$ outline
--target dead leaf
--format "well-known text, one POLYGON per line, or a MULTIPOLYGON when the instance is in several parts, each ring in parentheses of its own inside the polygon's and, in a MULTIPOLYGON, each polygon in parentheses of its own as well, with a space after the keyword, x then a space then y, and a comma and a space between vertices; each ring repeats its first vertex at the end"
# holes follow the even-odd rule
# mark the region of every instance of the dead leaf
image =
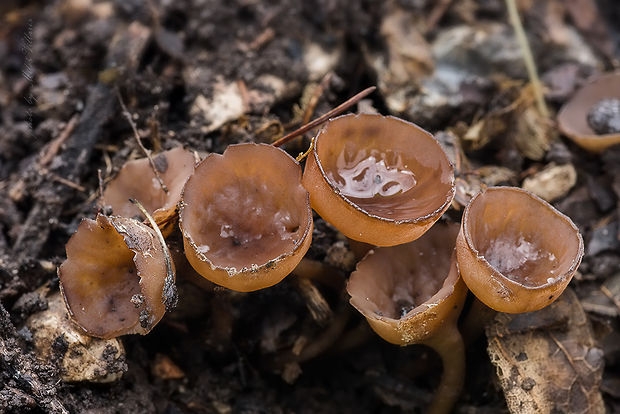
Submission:
POLYGON ((577 177, 577 172, 572 164, 557 165, 551 163, 542 170, 531 176, 526 178, 523 182, 522 188, 535 194, 547 201, 551 202, 562 197, 566 196, 576 183, 577 177))
POLYGON ((599 388, 602 380, 603 362, 603 351, 596 346, 588 319, 574 292, 569 287, 558 300, 548 307, 540 311, 514 315, 500 313, 487 329, 488 353, 496 369, 510 412, 518 414, 563 412, 580 413, 605 413, 605 408, 599 388))

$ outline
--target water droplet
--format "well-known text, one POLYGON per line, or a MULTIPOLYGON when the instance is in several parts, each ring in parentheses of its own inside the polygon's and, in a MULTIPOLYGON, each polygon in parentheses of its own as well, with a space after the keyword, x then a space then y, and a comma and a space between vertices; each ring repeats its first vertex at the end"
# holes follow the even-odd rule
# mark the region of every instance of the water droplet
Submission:
POLYGON ((330 179, 340 190, 346 196, 358 198, 373 198, 377 196, 390 197, 409 190, 415 186, 417 182, 412 171, 407 168, 402 159, 402 155, 391 152, 381 152, 377 150, 368 151, 360 150, 349 160, 345 151, 341 152, 337 160, 337 171, 328 173, 330 179))

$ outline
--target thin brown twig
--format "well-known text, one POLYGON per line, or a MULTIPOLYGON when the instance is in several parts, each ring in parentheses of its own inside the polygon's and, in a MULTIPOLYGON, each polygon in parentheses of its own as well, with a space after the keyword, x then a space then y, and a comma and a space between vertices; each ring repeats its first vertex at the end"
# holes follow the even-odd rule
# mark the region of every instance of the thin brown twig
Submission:
POLYGON ((99 209, 103 211, 103 184, 102 173, 101 169, 97 169, 98 183, 98 196, 97 194, 99 209))
POLYGON ((445 14, 452 2, 452 0, 439 0, 436 4, 430 13, 427 22, 426 26, 424 31, 427 33, 433 30, 438 23, 445 14))
POLYGON ((278 147, 288 142, 294 138, 307 132, 322 124, 330 118, 340 114, 359 101, 367 96, 377 88, 372 86, 355 95, 337 107, 326 113, 313 121, 282 137, 272 144, 273 146, 278 147))
POLYGON ((50 179, 66 186, 72 188, 81 192, 87 192, 86 188, 68 179, 62 177, 52 172, 45 168, 41 168, 41 174, 48 175, 50 179))
POLYGON ((137 128, 123 100, 119 90, 116 88, 116 92, 123 114, 129 123, 133 131, 136 140, 140 148, 143 152, 148 160, 153 171, 163 191, 167 194, 168 190, 162 179, 148 150, 144 146, 137 130, 137 128))
POLYGON ((42 155, 39 161, 39 166, 43 167, 47 166, 58 152, 63 143, 66 141, 73 131, 76 125, 79 118, 79 115, 74 115, 68 122, 63 130, 57 138, 53 140, 42 155))
POLYGON ((313 93, 311 97, 308 102, 307 106, 302 119, 302 124, 305 124, 309 122, 314 112, 320 98, 323 94, 325 90, 328 86, 330 81, 333 76, 333 72, 328 72, 323 78, 319 84, 314 89, 313 93))

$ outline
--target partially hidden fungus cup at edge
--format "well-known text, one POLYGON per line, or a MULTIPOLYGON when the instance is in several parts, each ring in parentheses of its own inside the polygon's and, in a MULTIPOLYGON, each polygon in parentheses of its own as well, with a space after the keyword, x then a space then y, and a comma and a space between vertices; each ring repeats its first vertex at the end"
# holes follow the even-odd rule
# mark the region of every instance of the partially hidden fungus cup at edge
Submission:
POLYGON ((301 169, 298 162, 281 149, 265 144, 248 143, 229 146, 222 155, 213 153, 207 156, 196 168, 184 187, 179 215, 179 222, 183 236, 186 257, 195 270, 204 277, 217 284, 233 290, 246 292, 266 288, 279 282, 293 270, 308 250, 312 237, 312 214, 307 193, 301 183, 301 169))
POLYGON ((453 168, 441 147, 431 134, 413 124, 394 117, 371 114, 349 114, 332 119, 316 136, 313 150, 307 159, 302 182, 310 194, 312 206, 318 214, 351 239, 378 246, 391 246, 401 244, 417 239, 434 224, 449 206, 454 196, 454 175, 453 168))
POLYGON ((164 235, 170 234, 174 228, 177 205, 180 200, 183 187, 186 181, 194 170, 195 158, 192 152, 180 146, 158 154, 151 159, 162 181, 160 184, 147 157, 126 162, 117 175, 106 187, 102 195, 103 204, 112 208, 113 215, 128 217, 142 216, 139 209, 128 199, 132 198, 140 201, 148 212, 153 215, 164 235), (161 187, 162 182, 166 186, 167 192, 161 187))
POLYGON ((583 240, 578 229, 570 219, 540 198, 522 189, 511 187, 490 187, 473 197, 464 212, 456 247, 459 269, 467 286, 481 302, 494 310, 509 313, 519 313, 539 310, 553 302, 564 290, 577 270, 584 252, 583 240))
POLYGON ((95 220, 83 219, 76 233, 71 237, 66 246, 67 259, 58 269, 61 291, 72 321, 88 335, 107 339, 126 334, 146 334, 161 320, 169 304, 177 299, 166 296, 172 291, 167 284, 174 284, 174 280, 168 280, 168 272, 163 247, 153 229, 134 219, 114 216, 110 217, 98 214, 95 220))
POLYGON ((347 290, 351 297, 351 304, 363 314, 375 332, 387 341, 397 345, 424 344, 434 348, 442 359, 443 370, 442 379, 428 413, 444 413, 449 411, 460 394, 463 385, 465 365, 464 345, 456 324, 466 298, 467 288, 460 277, 454 252, 456 239, 459 229, 458 224, 437 223, 418 240, 398 246, 377 248, 370 251, 358 265, 348 281, 347 290))
POLYGON ((569 101, 564 104, 557 117, 559 127, 562 133, 587 150, 594 152, 600 152, 611 146, 620 144, 620 71, 596 76, 591 79, 573 95, 569 101))

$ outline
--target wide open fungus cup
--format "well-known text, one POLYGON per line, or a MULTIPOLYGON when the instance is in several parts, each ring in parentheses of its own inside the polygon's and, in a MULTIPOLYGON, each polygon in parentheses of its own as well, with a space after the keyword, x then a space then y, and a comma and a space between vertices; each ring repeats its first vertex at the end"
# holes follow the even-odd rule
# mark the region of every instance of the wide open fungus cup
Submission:
POLYGON ((454 177, 453 168, 444 152, 433 136, 415 125, 394 117, 371 114, 351 114, 332 119, 316 136, 313 152, 307 160, 303 178, 304 185, 309 192, 312 206, 322 217, 351 239, 379 246, 389 246, 401 244, 414 240, 427 231, 449 206, 454 195, 454 177))
POLYGON ((580 146, 592 152, 600 152, 613 145, 620 144, 620 132, 599 134, 595 132, 590 124, 588 117, 594 107, 602 101, 608 99, 620 100, 620 72, 616 72, 596 76, 575 93, 569 101, 564 104, 557 117, 559 127, 562 133, 574 141, 580 146))
POLYGON ((351 275, 346 289, 351 297, 351 304, 364 315, 375 332, 388 342, 399 345, 423 343, 433 336, 446 325, 454 324, 460 313, 468 290, 459 275, 454 254, 455 241, 460 227, 456 224, 449 225, 438 223, 418 240, 398 246, 377 248, 369 252, 351 275))
POLYGON ((154 230, 131 218, 97 215, 96 220, 84 219, 66 245, 67 260, 58 269, 61 289, 70 317, 76 325, 89 335, 102 338, 112 338, 120 335, 136 333, 146 334, 158 323, 166 310, 177 299, 170 296, 171 292, 170 286, 175 280, 170 280, 163 248, 154 230))
POLYGON ((312 231, 312 214, 307 193, 301 183, 301 170, 299 164, 283 150, 269 145, 249 143, 229 146, 222 155, 210 154, 197 167, 185 186, 180 207, 179 223, 183 234, 185 253, 190 263, 199 274, 217 284, 238 291, 252 291, 271 286, 279 282, 293 270, 310 247, 312 231))
POLYGON ((186 181, 194 170, 195 158, 192 152, 181 147, 175 148, 158 154, 152 159, 158 174, 169 192, 165 192, 156 176, 148 159, 142 158, 126 162, 117 175, 107 186, 103 193, 102 198, 103 203, 111 207, 114 215, 129 217, 142 216, 138 208, 128 200, 132 198, 138 200, 142 203, 146 210, 153 215, 158 224, 174 214, 181 197, 181 192, 186 181))
POLYGON ((552 303, 565 289, 580 264, 584 250, 582 237, 573 222, 542 199, 520 188, 508 187, 490 187, 473 197, 464 212, 459 235, 457 239, 457 255, 460 272, 468 287, 480 301, 494 310, 510 313, 518 313, 538 310, 552 303))

